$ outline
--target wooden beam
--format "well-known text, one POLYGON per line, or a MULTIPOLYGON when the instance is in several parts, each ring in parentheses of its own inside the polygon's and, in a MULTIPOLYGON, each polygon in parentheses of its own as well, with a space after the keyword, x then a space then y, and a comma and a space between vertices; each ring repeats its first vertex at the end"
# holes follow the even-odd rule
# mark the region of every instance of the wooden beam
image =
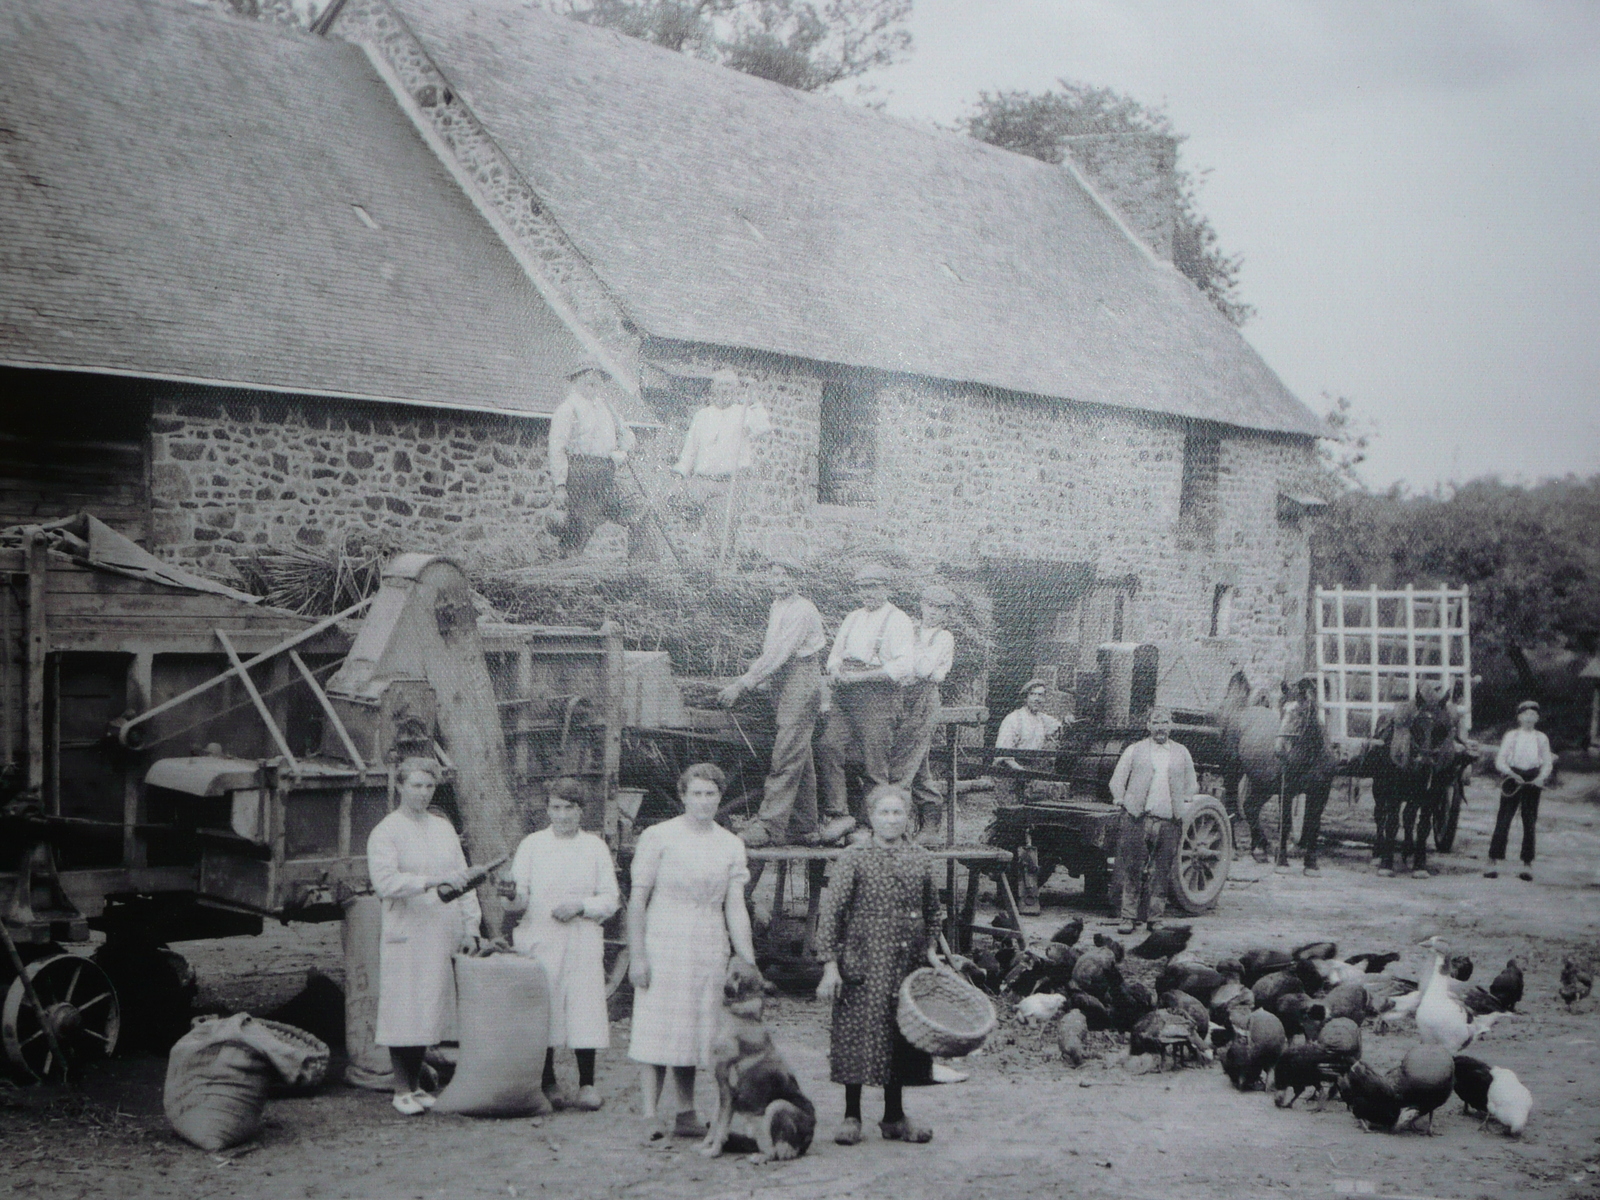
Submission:
POLYGON ((232 665, 232 671, 238 675, 278 749, 292 772, 298 772, 298 763, 280 729, 225 631, 218 629, 214 633, 225 649, 232 665))
POLYGON ((319 682, 295 650, 289 650, 288 655, 317 700, 325 715, 331 723, 347 754, 358 770, 365 773, 366 765, 354 742, 319 682))
POLYGON ((27 536, 26 688, 27 790, 42 800, 45 762, 45 716, 44 707, 45 661, 48 649, 47 596, 48 544, 41 530, 31 529, 27 536))

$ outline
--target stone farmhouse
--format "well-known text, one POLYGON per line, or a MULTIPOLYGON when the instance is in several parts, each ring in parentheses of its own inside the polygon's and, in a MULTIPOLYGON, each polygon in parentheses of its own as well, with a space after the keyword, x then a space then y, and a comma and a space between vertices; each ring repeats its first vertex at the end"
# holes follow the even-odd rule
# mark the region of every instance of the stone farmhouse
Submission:
MULTIPOLYGON (((216 573, 251 545, 321 545, 344 530, 395 529, 413 545, 507 563, 552 557, 544 439, 568 369, 597 359, 627 395, 623 412, 639 433, 638 487, 658 499, 710 369, 730 367, 775 424, 737 488, 735 548, 799 542, 819 558, 892 544, 923 572, 974 580, 992 596, 1002 646, 990 681, 1003 687, 1042 672, 1066 694, 1104 640, 1165 642, 1203 694, 1227 665, 1279 677, 1303 663, 1309 562, 1303 516, 1314 506, 1316 419, 1169 260, 1176 200, 1169 139, 1080 139, 1060 167, 710 65, 510 0, 339 0, 257 21, 175 0, 17 0, 0 13, 0 194, 21 219, 0 229, 0 385, 20 400, 0 414, 0 519, 8 523, 90 506, 162 555, 216 573)), ((706 541, 663 506, 669 533, 692 553, 706 541)))

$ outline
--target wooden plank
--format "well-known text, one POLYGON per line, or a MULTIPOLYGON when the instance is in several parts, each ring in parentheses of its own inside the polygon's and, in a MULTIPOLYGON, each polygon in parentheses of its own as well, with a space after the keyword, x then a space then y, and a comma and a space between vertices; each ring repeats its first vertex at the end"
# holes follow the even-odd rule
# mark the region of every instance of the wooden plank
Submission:
POLYGON ((45 724, 44 701, 45 665, 48 643, 46 594, 48 551, 43 535, 29 536, 27 547, 26 679, 27 788, 30 792, 42 798, 45 760, 45 724))
POLYGON ((271 712, 266 705, 249 672, 224 630, 218 628, 215 633, 228 655, 233 671, 242 683, 280 753, 292 771, 298 771, 298 763, 271 712))

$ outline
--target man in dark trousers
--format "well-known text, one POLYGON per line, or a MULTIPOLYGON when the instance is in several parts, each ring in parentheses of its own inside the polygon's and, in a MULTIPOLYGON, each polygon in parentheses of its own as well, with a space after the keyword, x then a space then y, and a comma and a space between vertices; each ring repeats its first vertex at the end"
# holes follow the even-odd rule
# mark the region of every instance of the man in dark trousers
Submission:
POLYGON ((1152 707, 1148 717, 1149 737, 1124 748, 1109 785, 1115 802, 1121 809, 1114 873, 1121 888, 1119 934, 1133 934, 1137 923, 1144 920, 1152 930, 1165 910, 1166 897, 1179 840, 1184 805, 1200 790, 1192 758, 1184 745, 1170 740, 1172 720, 1169 710, 1152 707))
POLYGON ((818 840, 833 841, 852 831, 858 820, 848 809, 847 766, 852 763, 862 764, 869 788, 894 781, 891 760, 894 738, 902 710, 903 686, 913 677, 915 638, 912 620, 888 600, 892 576, 886 567, 869 563, 854 575, 861 606, 847 615, 835 637, 826 668, 831 686, 831 706, 816 754, 826 814, 818 840))
POLYGON ((590 364, 569 375, 569 391, 552 416, 548 442, 549 471, 557 510, 565 513, 558 537, 564 555, 580 553, 595 529, 604 522, 621 520, 624 509, 616 477, 617 469, 626 463, 637 439, 606 393, 611 381, 599 367, 590 364))
POLYGON ((770 557, 766 579, 774 595, 761 654, 742 676, 719 693, 719 704, 731 708, 750 690, 769 688, 776 717, 776 733, 758 815, 740 834, 748 846, 781 845, 813 834, 818 823, 816 775, 811 742, 819 711, 821 688, 820 655, 827 645, 821 617, 811 600, 799 595, 795 586, 802 571, 797 558, 781 553, 770 557))

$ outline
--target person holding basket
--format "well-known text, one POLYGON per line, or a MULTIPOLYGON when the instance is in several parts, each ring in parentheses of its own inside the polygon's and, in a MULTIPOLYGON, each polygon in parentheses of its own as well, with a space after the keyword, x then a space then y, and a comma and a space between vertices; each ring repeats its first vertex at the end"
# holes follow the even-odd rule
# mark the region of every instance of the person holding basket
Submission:
POLYGON ((903 784, 889 783, 875 787, 865 799, 872 839, 847 849, 834 864, 821 907, 818 928, 818 953, 825 966, 816 996, 832 1004, 830 1079, 845 1086, 845 1117, 833 1140, 843 1146, 862 1142, 862 1086, 881 1086, 884 1091, 883 1139, 917 1143, 930 1142, 934 1131, 906 1116, 902 1101, 903 1083, 931 1076, 931 1057, 904 1040, 897 1021, 900 988, 906 977, 925 963, 940 965, 936 955, 940 910, 931 854, 908 837, 911 798, 903 784))

